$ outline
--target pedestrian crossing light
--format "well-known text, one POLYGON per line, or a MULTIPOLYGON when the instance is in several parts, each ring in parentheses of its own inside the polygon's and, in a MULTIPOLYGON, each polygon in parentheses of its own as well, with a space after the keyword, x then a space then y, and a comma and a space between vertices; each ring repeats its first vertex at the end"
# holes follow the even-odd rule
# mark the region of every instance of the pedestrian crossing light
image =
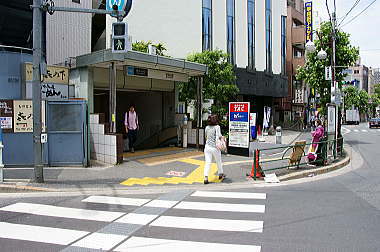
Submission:
POLYGON ((112 52, 115 53, 123 53, 127 51, 128 49, 127 42, 128 44, 128 28, 127 23, 123 22, 116 22, 112 24, 112 52))

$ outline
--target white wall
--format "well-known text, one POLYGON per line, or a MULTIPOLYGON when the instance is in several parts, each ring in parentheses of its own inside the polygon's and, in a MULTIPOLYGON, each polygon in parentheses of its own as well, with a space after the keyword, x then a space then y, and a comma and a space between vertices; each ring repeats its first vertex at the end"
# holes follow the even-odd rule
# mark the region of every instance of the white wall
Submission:
POLYGON ((262 71, 266 70, 266 61, 265 30, 265 1, 263 0, 257 0, 259 1, 255 1, 255 15, 256 13, 255 22, 256 22, 255 29, 255 66, 257 71, 262 71))
POLYGON ((281 72, 281 16, 287 16, 287 5, 286 0, 276 0, 272 0, 272 20, 273 24, 272 29, 272 68, 274 74, 280 74, 281 72), (276 5, 274 2, 276 1, 276 5))
POLYGON ((247 5, 248 5, 246 0, 240 1, 242 0, 235 0, 235 7, 236 5, 235 14, 235 18, 236 26, 235 24, 236 32, 236 63, 238 67, 244 68, 249 65, 248 64, 248 30, 247 9, 247 5))
MULTIPOLYGON (((126 19, 129 25, 129 33, 132 37, 133 41, 141 40, 146 41, 150 40, 155 43, 161 42, 165 44, 168 50, 166 53, 171 56, 177 58, 184 58, 189 54, 193 52, 200 52, 202 49, 202 0, 153 0, 139 0, 133 2, 132 10, 126 19)), ((111 23, 114 18, 107 17, 106 30, 106 37, 110 38, 112 27, 111 23)), ((111 43, 107 38, 107 49, 111 43)))
MULTIPOLYGON (((47 56, 48 64, 54 64, 63 63, 68 58, 86 54, 91 52, 91 33, 92 15, 93 14, 60 12, 56 12, 52 15, 47 14, 47 29, 46 33, 47 41, 47 56)), ((92 8, 92 0, 82 0, 80 4, 74 3, 70 0, 61 0, 59 1, 55 1, 56 6, 62 7, 85 8, 92 8)))
POLYGON ((227 28, 226 7, 226 0, 213 0, 212 4, 213 10, 212 9, 213 19, 213 49, 219 49, 225 52, 227 51, 227 28))

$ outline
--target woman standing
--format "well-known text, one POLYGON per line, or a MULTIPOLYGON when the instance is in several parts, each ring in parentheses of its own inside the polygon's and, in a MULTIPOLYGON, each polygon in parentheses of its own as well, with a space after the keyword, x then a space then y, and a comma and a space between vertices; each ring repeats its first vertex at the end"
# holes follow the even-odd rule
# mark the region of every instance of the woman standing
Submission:
POLYGON ((220 150, 216 147, 217 145, 217 141, 221 140, 222 138, 220 126, 218 124, 218 119, 216 115, 210 115, 208 118, 208 125, 205 130, 206 141, 205 150, 204 148, 205 157, 204 180, 204 184, 208 184, 209 183, 208 178, 208 176, 212 161, 213 156, 217 164, 218 169, 219 177, 220 180, 224 178, 225 176, 223 172, 222 162, 221 157, 221 150, 220 150))

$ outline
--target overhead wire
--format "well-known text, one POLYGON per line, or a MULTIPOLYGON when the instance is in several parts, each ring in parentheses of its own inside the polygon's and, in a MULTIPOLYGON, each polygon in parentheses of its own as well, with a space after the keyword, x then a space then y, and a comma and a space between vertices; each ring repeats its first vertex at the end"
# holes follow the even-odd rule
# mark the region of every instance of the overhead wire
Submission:
POLYGON ((369 5, 358 14, 355 16, 350 20, 346 23, 341 26, 342 27, 346 26, 347 25, 352 22, 357 18, 363 13, 378 0, 373 0, 369 5))
POLYGON ((360 2, 362 0, 356 0, 356 1, 351 8, 345 15, 340 22, 338 26, 340 26, 348 16, 353 10, 360 2))

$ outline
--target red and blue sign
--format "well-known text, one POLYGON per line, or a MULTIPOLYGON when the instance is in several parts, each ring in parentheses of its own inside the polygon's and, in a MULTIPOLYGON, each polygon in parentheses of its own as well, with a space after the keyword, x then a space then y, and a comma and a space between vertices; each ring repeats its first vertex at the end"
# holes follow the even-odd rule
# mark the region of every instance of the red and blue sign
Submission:
POLYGON ((230 103, 230 107, 229 112, 230 110, 230 116, 229 120, 232 121, 245 122, 249 122, 249 103, 241 103, 235 102, 237 103, 230 103))

